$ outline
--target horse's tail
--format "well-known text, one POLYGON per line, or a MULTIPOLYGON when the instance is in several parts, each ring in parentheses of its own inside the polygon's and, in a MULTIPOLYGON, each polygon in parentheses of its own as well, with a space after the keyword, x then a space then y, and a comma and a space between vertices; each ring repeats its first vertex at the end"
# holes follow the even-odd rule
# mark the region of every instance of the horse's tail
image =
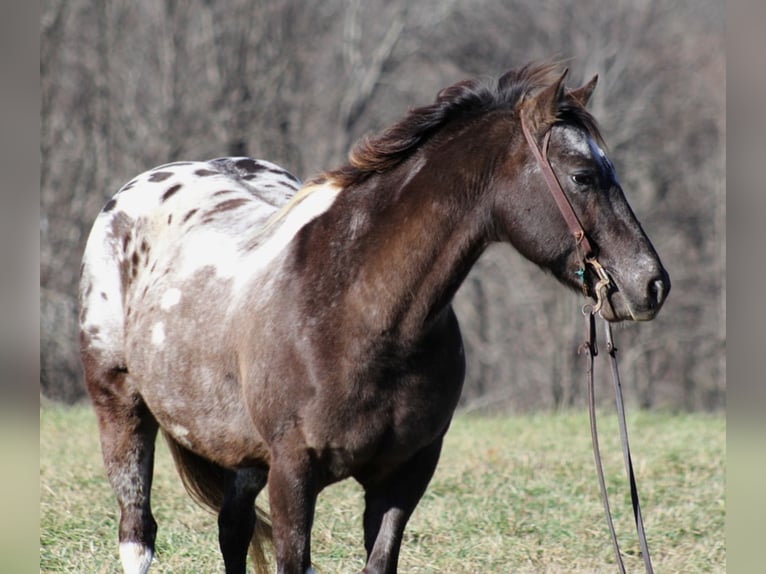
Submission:
MULTIPOLYGON (((225 491, 224 486, 224 468, 192 452, 180 444, 171 436, 163 431, 166 440, 185 488, 191 497, 200 505, 218 513, 223 503, 225 491)), ((267 574, 270 570, 269 563, 264 550, 264 545, 273 545, 271 522, 267 512, 256 506, 256 524, 250 545, 250 555, 256 574, 267 574)))

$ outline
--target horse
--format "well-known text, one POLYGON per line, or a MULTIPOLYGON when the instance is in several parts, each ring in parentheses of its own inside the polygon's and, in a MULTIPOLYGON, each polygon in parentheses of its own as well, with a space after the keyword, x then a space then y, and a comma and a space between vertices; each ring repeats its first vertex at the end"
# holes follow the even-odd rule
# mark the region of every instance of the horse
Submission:
POLYGON ((656 317, 670 290, 669 276, 624 196, 594 117, 586 108, 598 76, 574 90, 565 86, 566 70, 553 63, 531 63, 492 79, 465 79, 440 91, 432 103, 412 109, 382 133, 362 138, 350 152, 347 163, 302 182, 285 169, 267 161, 242 156, 164 164, 133 178, 108 200, 95 220, 84 252, 79 293, 80 346, 86 384, 97 419, 105 471, 120 508, 119 553, 125 574, 146 574, 152 561, 157 527, 149 502, 157 431, 165 436, 186 489, 196 500, 217 512, 220 548, 227 574, 246 572, 248 552, 257 571, 266 572, 272 559, 279 574, 311 573, 310 534, 318 493, 333 483, 352 477, 364 488, 364 573, 395 573, 404 529, 433 474, 464 383, 465 357, 458 321, 450 302, 472 266, 490 244, 504 241, 570 289, 595 299, 596 273, 586 264, 547 186, 521 127, 536 144, 546 140, 547 158, 610 282, 599 312, 607 321, 645 321, 656 317), (263 488, 268 488, 268 515, 255 502, 263 488), (271 560, 262 551, 267 541, 274 545, 271 560))

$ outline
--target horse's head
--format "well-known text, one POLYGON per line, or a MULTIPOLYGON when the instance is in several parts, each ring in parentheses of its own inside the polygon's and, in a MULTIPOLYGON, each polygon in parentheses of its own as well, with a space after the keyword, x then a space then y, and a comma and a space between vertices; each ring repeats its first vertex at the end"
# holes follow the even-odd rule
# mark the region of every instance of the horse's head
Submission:
POLYGON ((595 122, 585 108, 596 84, 596 78, 577 90, 567 91, 563 83, 564 76, 519 101, 514 115, 520 143, 507 158, 505 174, 517 174, 511 186, 512 193, 497 193, 496 209, 506 238, 526 257, 552 272, 562 283, 596 298, 595 287, 599 279, 592 266, 583 264, 584 255, 595 256, 609 278, 608 292, 601 309, 602 316, 609 321, 653 319, 663 305, 670 288, 669 276, 627 201, 615 174, 614 167, 599 144, 600 136, 595 122), (587 237, 585 244, 592 252, 587 254, 577 243, 543 176, 541 163, 521 133, 520 123, 526 124, 530 140, 547 147, 547 160, 587 237))

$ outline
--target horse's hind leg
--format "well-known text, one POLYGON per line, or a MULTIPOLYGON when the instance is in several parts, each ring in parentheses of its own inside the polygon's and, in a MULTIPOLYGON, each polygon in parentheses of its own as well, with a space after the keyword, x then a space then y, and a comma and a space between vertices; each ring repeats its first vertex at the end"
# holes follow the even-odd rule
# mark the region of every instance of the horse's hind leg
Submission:
POLYGON ((157 526, 150 509, 150 494, 154 456, 154 446, 158 425, 139 395, 127 393, 129 375, 123 370, 111 370, 105 373, 93 374, 86 363, 86 381, 99 424, 102 452, 106 473, 120 507, 119 538, 120 556, 125 574, 146 574, 152 561, 157 526))
POLYGON ((246 570, 246 560, 256 523, 255 499, 267 482, 268 471, 264 469, 249 468, 226 472, 224 501, 218 515, 219 535, 219 542, 225 565, 226 574, 244 574, 246 570))
POLYGON ((391 474, 382 479, 360 481, 365 489, 364 531, 367 554, 367 562, 363 574, 395 574, 404 530, 407 522, 426 489, 435 470, 441 450, 442 442, 440 438, 414 456, 391 474))

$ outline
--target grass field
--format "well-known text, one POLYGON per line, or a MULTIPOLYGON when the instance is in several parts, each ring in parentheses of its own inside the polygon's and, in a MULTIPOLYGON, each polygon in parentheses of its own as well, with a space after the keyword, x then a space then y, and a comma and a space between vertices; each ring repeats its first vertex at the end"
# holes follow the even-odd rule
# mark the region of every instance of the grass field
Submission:
MULTIPOLYGON (((587 413, 486 418, 458 416, 448 434, 437 473, 408 526, 401 555, 400 573, 614 573, 616 569, 600 502, 590 446, 587 413)), ((655 570, 664 573, 725 572, 724 520, 725 452, 725 418, 721 415, 677 415, 637 412, 629 414, 629 430, 644 518, 655 570)), ((88 407, 43 406, 40 413, 40 572, 120 573, 117 551, 117 507, 102 471, 94 414, 88 407)), ((159 439, 152 504, 159 527, 154 573, 224 572, 216 540, 215 517, 196 506, 184 492, 163 442, 159 439)), ((359 572, 363 565, 361 489, 351 480, 328 488, 320 496, 312 538, 312 554, 317 574, 359 572)), ((599 423, 605 468, 615 522, 629 572, 643 572, 613 414, 605 412, 599 423)))

